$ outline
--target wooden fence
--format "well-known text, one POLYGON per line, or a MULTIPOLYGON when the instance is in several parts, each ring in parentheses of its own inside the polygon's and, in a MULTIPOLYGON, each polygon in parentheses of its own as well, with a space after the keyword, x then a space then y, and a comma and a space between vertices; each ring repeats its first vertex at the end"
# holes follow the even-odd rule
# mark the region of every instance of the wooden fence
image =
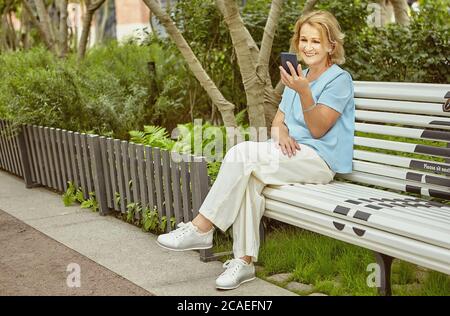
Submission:
MULTIPOLYGON (((27 187, 44 186, 59 192, 66 192, 69 181, 73 182, 76 188, 81 188, 85 199, 89 199, 89 193, 93 192, 98 203, 100 215, 105 215, 113 210, 125 213, 129 203, 139 203, 143 210, 147 207, 157 210, 160 217, 167 216, 166 230, 171 231, 170 219, 174 216, 176 224, 192 220, 196 215, 209 189, 210 182, 207 173, 207 166, 204 158, 191 155, 182 155, 169 151, 117 139, 54 128, 31 125, 23 125, 14 132, 9 122, 0 119, 0 168, 23 178, 27 187)), ((200 252, 202 261, 214 258, 209 250, 200 252)), ((142 214, 135 213, 137 219, 142 214)))

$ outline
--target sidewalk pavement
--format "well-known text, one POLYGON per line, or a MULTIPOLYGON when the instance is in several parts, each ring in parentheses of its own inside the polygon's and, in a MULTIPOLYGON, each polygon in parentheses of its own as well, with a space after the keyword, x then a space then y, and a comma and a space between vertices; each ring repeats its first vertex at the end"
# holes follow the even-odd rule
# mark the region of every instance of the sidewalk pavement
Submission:
MULTIPOLYGON (((254 281, 246 283, 234 290, 222 291, 215 289, 215 279, 223 271, 221 262, 216 261, 203 264, 199 259, 199 255, 196 251, 176 252, 163 249, 156 245, 156 235, 142 232, 139 228, 110 216, 102 216, 87 209, 82 209, 77 205, 65 207, 61 195, 42 187, 30 189, 26 189, 23 180, 4 171, 0 171, 0 209, 22 221, 39 231, 150 292, 156 295, 205 296, 226 296, 296 295, 291 292, 258 278, 254 281)), ((81 267, 81 279, 83 274, 83 267, 81 267)))

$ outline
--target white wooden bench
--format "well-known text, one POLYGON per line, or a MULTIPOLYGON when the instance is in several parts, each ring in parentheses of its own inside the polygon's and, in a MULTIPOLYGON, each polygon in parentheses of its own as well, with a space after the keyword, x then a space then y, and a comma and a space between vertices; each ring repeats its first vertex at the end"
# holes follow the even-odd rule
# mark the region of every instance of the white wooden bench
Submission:
POLYGON ((450 143, 450 112, 443 112, 444 97, 450 89, 450 85, 377 82, 355 82, 356 125, 353 167, 353 174, 338 174, 330 184, 323 185, 307 184, 265 187, 263 193, 266 198, 265 216, 375 251, 381 274, 380 294, 391 295, 390 274, 392 259, 397 258, 450 275, 450 203, 450 181, 450 149, 446 144, 450 143), (393 140, 381 139, 386 135, 402 138, 393 140), (429 197, 440 198, 439 202, 430 201, 429 197), (432 143, 423 144, 423 140, 436 141, 432 143), (421 154, 417 159, 410 154, 421 154), (400 192, 414 193, 409 195, 400 192))

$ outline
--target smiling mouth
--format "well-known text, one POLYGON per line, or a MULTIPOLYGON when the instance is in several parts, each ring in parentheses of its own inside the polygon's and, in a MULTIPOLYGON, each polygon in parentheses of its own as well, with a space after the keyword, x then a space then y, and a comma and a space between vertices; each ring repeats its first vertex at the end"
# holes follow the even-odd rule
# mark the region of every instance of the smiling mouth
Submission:
POLYGON ((307 57, 311 57, 317 55, 315 54, 310 54, 304 53, 307 57))

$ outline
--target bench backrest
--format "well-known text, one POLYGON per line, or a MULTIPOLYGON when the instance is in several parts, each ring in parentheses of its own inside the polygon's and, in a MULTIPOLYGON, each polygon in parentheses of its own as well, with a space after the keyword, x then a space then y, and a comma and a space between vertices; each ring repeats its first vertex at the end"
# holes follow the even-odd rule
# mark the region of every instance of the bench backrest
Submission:
POLYGON ((365 82, 355 81, 355 101, 356 107, 355 140, 353 163, 353 172, 339 177, 358 182, 406 192, 416 193, 421 195, 450 200, 450 118, 450 112, 444 112, 443 107, 446 93, 450 90, 450 85, 438 84, 403 83, 381 82, 365 82))

